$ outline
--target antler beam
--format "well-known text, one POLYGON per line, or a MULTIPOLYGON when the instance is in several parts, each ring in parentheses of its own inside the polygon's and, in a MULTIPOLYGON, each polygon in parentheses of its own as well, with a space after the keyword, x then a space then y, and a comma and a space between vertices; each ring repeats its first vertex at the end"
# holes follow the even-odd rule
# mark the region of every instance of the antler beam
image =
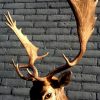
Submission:
POLYGON ((18 29, 16 25, 16 21, 13 21, 13 20, 9 12, 8 11, 8 15, 5 15, 5 16, 7 20, 6 24, 14 31, 16 35, 19 39, 22 44, 26 50, 29 57, 29 63, 27 64, 19 64, 19 65, 14 63, 14 61, 13 60, 13 64, 19 76, 24 79, 28 80, 32 79, 31 80, 35 79, 37 80, 44 81, 46 79, 51 79, 55 74, 70 68, 76 65, 82 58, 86 50, 87 43, 89 39, 93 32, 96 19, 95 14, 96 7, 98 0, 68 0, 68 2, 70 5, 71 9, 72 9, 75 16, 77 27, 77 31, 79 38, 80 46, 80 50, 79 52, 74 59, 70 61, 63 53, 63 56, 66 62, 67 63, 63 65, 50 72, 47 76, 43 78, 39 77, 38 72, 35 66, 34 65, 35 61, 39 59, 41 59, 47 56, 48 54, 49 53, 44 54, 46 55, 40 56, 37 55, 39 48, 34 45, 28 40, 27 36, 23 35, 22 31, 20 30, 22 29, 18 29), (23 68, 27 69, 27 70, 29 77, 25 77, 20 71, 20 70, 18 69, 23 68), (28 69, 31 68, 33 72, 32 72, 28 69))
POLYGON ((29 57, 29 64, 25 65, 27 64, 21 64, 17 65, 19 64, 16 65, 13 60, 13 64, 17 72, 20 77, 28 80, 28 78, 24 77, 19 70, 19 68, 25 68, 28 70, 28 74, 31 76, 33 77, 31 78, 34 78, 38 80, 41 80, 43 78, 38 77, 38 72, 35 66, 34 65, 35 61, 41 59, 42 59, 48 55, 48 51, 45 55, 42 56, 39 56, 37 55, 39 48, 34 45, 28 40, 27 36, 23 35, 21 28, 19 30, 16 25, 16 21, 13 21, 13 20, 9 12, 8 11, 8 15, 5 15, 7 21, 6 24, 13 30, 20 41, 26 50, 29 57), (28 69, 29 68, 30 68, 34 71, 33 72, 32 74, 28 69))
POLYGON ((64 60, 65 58, 66 64, 64 65, 59 67, 51 72, 47 75, 48 79, 49 79, 55 74, 67 69, 72 67, 76 65, 82 58, 86 50, 87 43, 89 39, 93 32, 94 28, 95 22, 97 18, 95 17, 95 13, 96 7, 98 0, 68 0, 69 5, 70 3, 71 9, 72 9, 75 16, 76 21, 77 25, 77 30, 79 38, 80 44, 80 50, 76 57, 72 60, 70 61, 63 53, 64 60))

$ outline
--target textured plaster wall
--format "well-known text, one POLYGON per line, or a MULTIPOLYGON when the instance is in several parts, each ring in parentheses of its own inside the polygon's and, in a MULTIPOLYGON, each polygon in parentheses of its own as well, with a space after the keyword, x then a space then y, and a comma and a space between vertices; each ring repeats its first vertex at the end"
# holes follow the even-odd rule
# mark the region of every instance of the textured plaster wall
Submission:
MULTIPOLYGON (((54 66, 59 66, 65 63, 65 62, 62 57, 62 53, 64 53, 70 58, 74 58, 76 54, 77 54, 79 50, 79 46, 76 28, 76 25, 74 17, 72 12, 67 2, 67 0, 0 0, 0 100, 29 100, 29 92, 31 85, 32 87, 32 82, 27 81, 20 79, 10 64, 12 57, 15 61, 23 63, 22 62, 26 63, 28 62, 28 58, 24 49, 19 41, 15 35, 5 24, 5 19, 3 14, 7 12, 7 10, 12 14, 13 18, 17 20, 17 23, 18 27, 22 27, 23 31, 34 44, 40 48, 40 53, 38 54, 43 54, 43 53, 48 51, 50 52, 49 56, 42 60, 43 61, 38 61, 37 60, 36 65, 39 70, 40 75, 46 75, 50 70, 54 68, 54 66)), ((69 96, 70 100, 100 100, 100 2, 99 0, 96 12, 98 18, 96 24, 95 30, 87 45, 87 50, 83 58, 79 64, 74 68, 72 69, 73 73, 72 81, 70 85, 66 87, 67 93, 69 96)))

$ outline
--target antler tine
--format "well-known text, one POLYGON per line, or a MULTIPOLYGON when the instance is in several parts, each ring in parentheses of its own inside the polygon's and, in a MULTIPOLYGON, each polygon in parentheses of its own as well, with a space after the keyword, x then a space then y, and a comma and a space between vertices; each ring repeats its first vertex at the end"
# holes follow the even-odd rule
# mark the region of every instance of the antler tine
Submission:
POLYGON ((79 38, 80 44, 80 50, 76 57, 72 60, 70 61, 63 53, 63 56, 66 62, 66 64, 59 67, 48 74, 47 77, 49 79, 55 74, 67 69, 72 67, 76 65, 82 58, 86 50, 87 43, 89 39, 93 32, 96 19, 98 19, 95 16, 95 11, 98 0, 68 0, 69 5, 70 3, 71 9, 72 9, 75 16, 76 21, 77 25, 77 30, 79 38))
MULTIPOLYGON (((35 78, 37 80, 44 81, 44 79, 35 75, 36 74, 32 74, 28 68, 28 66, 26 67, 25 65, 25 68, 27 68, 28 76, 29 77, 25 77, 21 72, 19 68, 21 67, 17 64, 19 63, 15 64, 15 63, 13 59, 12 58, 12 63, 16 71, 20 78, 24 79, 25 80, 33 81, 35 78)), ((24 68, 22 65, 21 68, 24 68)))
POLYGON ((18 64, 15 64, 14 60, 12 58, 12 63, 17 73, 20 77, 21 78, 25 80, 32 80, 32 77, 26 77, 20 72, 18 64))
POLYGON ((98 0, 83 0, 85 1, 81 0, 68 0, 69 3, 74 13, 76 19, 77 27, 77 31, 79 36, 80 46, 80 50, 77 56, 71 61, 69 61, 67 57, 64 55, 64 58, 70 67, 74 66, 80 61, 84 54, 86 50, 87 43, 94 30, 95 20, 96 22, 97 17, 95 17, 95 11, 98 0))
MULTIPOLYGON (((16 70, 19 75, 19 76, 23 78, 23 77, 24 76, 20 73, 19 68, 27 68, 27 69, 30 68, 32 69, 34 73, 32 73, 28 70, 27 70, 30 75, 31 76, 36 79, 42 80, 43 79, 38 76, 38 72, 35 66, 34 65, 35 61, 38 60, 39 60, 47 56, 48 54, 48 52, 45 54, 41 56, 39 56, 37 55, 39 48, 34 45, 28 40, 27 36, 23 35, 23 34, 20 28, 19 30, 16 25, 16 21, 13 21, 13 20, 9 12, 8 11, 8 15, 5 15, 7 21, 6 24, 13 30, 20 41, 25 48, 26 51, 29 57, 29 65, 28 63, 26 67, 26 64, 25 67, 23 66, 16 65, 18 66, 16 66, 14 62, 13 60, 13 64, 15 68, 16 67, 16 70)), ((24 78, 24 79, 28 79, 26 78, 24 78)))

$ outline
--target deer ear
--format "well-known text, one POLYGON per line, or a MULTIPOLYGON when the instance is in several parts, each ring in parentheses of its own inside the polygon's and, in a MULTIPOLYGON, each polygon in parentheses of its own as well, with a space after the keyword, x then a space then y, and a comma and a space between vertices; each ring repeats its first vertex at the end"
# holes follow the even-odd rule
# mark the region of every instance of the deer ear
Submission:
POLYGON ((71 79, 72 72, 70 71, 66 71, 68 72, 64 72, 60 75, 59 76, 58 81, 59 79, 60 86, 68 85, 70 83, 71 79))

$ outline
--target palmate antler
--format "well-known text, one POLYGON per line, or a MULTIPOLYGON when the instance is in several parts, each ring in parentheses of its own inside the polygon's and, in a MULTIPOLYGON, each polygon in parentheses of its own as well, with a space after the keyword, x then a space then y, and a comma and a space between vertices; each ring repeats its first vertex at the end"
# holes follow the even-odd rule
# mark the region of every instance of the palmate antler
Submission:
POLYGON ((25 48, 29 57, 29 64, 25 65, 19 64, 19 65, 14 63, 14 61, 13 60, 13 64, 17 72, 21 78, 28 80, 33 80, 35 78, 37 80, 43 81, 50 80, 55 74, 70 68, 76 65, 82 58, 86 50, 87 43, 89 39, 93 32, 96 19, 95 15, 95 11, 98 0, 68 0, 68 2, 70 5, 71 9, 72 9, 75 16, 76 21, 77 25, 77 30, 79 38, 80 44, 80 50, 76 57, 73 60, 69 61, 69 60, 63 53, 63 56, 66 62, 67 63, 63 65, 50 72, 50 73, 43 78, 39 77, 38 72, 35 66, 34 65, 34 64, 37 59, 41 59, 48 55, 48 53, 46 53, 46 54, 42 56, 38 56, 37 53, 39 48, 32 44, 24 34, 23 36, 21 29, 18 29, 16 25, 16 21, 13 21, 13 20, 10 15, 8 11, 8 15, 5 15, 5 16, 7 20, 6 24, 13 30, 25 48), (27 77, 24 77, 22 73, 21 73, 19 69, 21 68, 26 68, 28 72, 28 74, 31 76, 27 77), (33 72, 32 74, 29 69, 30 68, 32 68, 33 72))
POLYGON ((7 20, 6 24, 13 30, 19 39, 22 44, 25 48, 29 57, 29 63, 27 64, 19 64, 19 65, 14 63, 14 59, 13 61, 13 65, 15 68, 19 76, 24 79, 28 80, 32 79, 30 80, 33 80, 33 78, 40 80, 41 80, 43 79, 38 76, 38 72, 35 66, 34 65, 35 61, 43 58, 48 55, 48 53, 44 54, 46 55, 40 56, 37 55, 39 48, 34 45, 28 40, 27 36, 23 35, 22 30, 21 32, 21 27, 19 30, 16 25, 16 21, 13 21, 13 20, 9 12, 8 11, 8 15, 5 15, 5 16, 7 20), (28 74, 31 76, 27 77, 24 77, 22 73, 21 73, 19 69, 21 68, 26 68, 28 72, 28 74), (33 73, 30 72, 28 68, 31 68, 33 71, 33 73))
POLYGON ((80 44, 80 50, 77 56, 71 61, 69 61, 69 60, 63 53, 63 56, 66 62, 66 64, 59 67, 51 72, 47 75, 48 79, 49 79, 55 74, 67 69, 72 67, 76 65, 82 58, 86 50, 87 43, 89 39, 93 32, 96 19, 98 19, 95 16, 95 11, 98 0, 68 0, 68 2, 70 5, 71 9, 72 9, 75 16, 76 21, 77 25, 77 30, 79 38, 80 44))

